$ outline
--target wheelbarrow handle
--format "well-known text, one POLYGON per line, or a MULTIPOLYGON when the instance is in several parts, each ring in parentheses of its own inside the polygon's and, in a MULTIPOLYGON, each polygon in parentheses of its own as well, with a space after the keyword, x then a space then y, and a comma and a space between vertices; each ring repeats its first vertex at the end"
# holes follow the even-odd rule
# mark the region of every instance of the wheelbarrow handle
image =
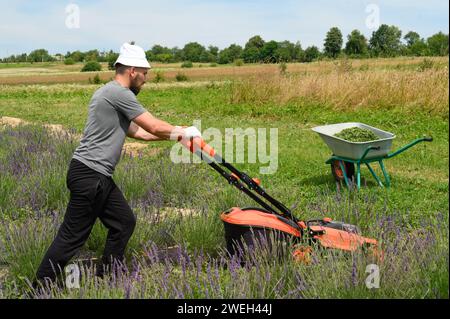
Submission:
POLYGON ((419 138, 406 145, 394 152, 387 155, 386 154, 386 158, 391 158, 401 153, 415 145, 421 142, 426 141, 424 142, 429 142, 433 141, 433 138, 431 137, 421 137, 423 138, 419 138))

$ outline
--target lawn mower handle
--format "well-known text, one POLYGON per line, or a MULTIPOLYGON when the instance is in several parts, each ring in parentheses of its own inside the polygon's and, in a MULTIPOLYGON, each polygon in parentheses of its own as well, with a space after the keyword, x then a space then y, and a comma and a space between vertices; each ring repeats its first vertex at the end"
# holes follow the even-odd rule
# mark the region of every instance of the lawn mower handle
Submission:
POLYGON ((274 213, 275 214, 287 217, 297 222, 297 220, 289 209, 283 204, 266 193, 264 189, 260 185, 259 179, 251 177, 235 168, 234 166, 227 162, 209 145, 200 137, 196 137, 188 140, 186 139, 180 139, 179 142, 210 165, 214 169, 218 172, 230 183, 246 194, 266 209, 274 213), (267 203, 262 200, 259 196, 261 196, 272 204, 277 209, 275 209, 267 203), (212 158, 214 161, 205 158, 202 154, 205 154, 212 158), (225 171, 221 166, 222 166, 231 171, 231 174, 225 171))
POLYGON ((201 138, 200 137, 196 137, 188 140, 185 139, 181 139, 180 142, 181 143, 193 153, 197 153, 195 152, 199 150, 205 153, 212 157, 216 154, 214 149, 209 145, 201 138))

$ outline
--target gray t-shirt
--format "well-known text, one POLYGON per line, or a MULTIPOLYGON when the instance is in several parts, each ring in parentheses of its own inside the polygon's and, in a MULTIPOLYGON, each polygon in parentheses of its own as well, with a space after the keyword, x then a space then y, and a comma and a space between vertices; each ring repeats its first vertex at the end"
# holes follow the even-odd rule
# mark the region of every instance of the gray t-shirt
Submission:
POLYGON ((121 152, 131 120, 147 111, 137 100, 133 92, 127 88, 123 87, 116 81, 111 81, 96 91, 90 101, 88 117, 84 132, 80 144, 75 151, 73 157, 92 169, 107 176, 112 176, 116 165, 120 159, 121 152))

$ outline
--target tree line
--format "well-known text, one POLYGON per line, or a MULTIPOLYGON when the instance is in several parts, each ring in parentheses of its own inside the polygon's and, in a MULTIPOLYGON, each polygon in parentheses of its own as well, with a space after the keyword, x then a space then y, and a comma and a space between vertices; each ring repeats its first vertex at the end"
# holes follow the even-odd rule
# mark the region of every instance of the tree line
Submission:
MULTIPOLYGON (((310 62, 326 57, 333 59, 341 57, 359 58, 407 56, 443 56, 448 55, 449 35, 441 32, 434 34, 426 39, 421 37, 417 32, 410 31, 402 37, 402 32, 397 26, 382 24, 368 40, 359 30, 353 30, 347 37, 345 43, 341 30, 334 26, 328 31, 324 40, 322 52, 315 46, 310 46, 303 50, 300 42, 294 43, 287 41, 265 41, 260 35, 255 35, 248 40, 244 47, 233 43, 228 47, 221 50, 217 47, 211 45, 206 47, 196 42, 187 43, 183 48, 174 47, 170 48, 159 45, 155 45, 145 52, 148 60, 166 63, 180 62, 184 61, 210 63, 228 64, 238 60, 248 63, 310 62)), ((91 61, 108 62, 111 67, 119 54, 111 50, 107 52, 101 52, 97 50, 68 52, 64 55, 60 54, 53 56, 44 49, 37 49, 28 54, 13 55, 0 61, 5 62, 46 62, 60 60, 64 60, 66 64, 91 61)))

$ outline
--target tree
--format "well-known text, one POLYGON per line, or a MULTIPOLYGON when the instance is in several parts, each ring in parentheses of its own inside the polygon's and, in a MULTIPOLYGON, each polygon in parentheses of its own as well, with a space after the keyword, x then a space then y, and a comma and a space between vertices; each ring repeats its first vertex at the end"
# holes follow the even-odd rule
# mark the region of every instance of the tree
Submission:
POLYGON ((155 61, 163 62, 164 63, 168 63, 172 61, 173 59, 173 57, 171 53, 160 53, 155 56, 155 61))
POLYGON ((221 64, 225 64, 234 62, 237 59, 241 58, 242 52, 243 51, 241 46, 235 44, 231 44, 228 48, 223 49, 219 54, 218 62, 221 64))
POLYGON ((149 61, 155 61, 155 56, 151 50, 147 50, 146 52, 145 50, 146 59, 149 61))
POLYGON ((409 31, 403 38, 406 42, 406 50, 405 54, 407 55, 420 56, 424 56, 429 54, 428 46, 427 45, 424 39, 421 38, 419 34, 413 31, 409 31))
POLYGON ((71 65, 75 64, 74 60, 71 58, 67 58, 64 60, 64 64, 67 65, 71 65))
POLYGON ((72 58, 75 62, 80 62, 84 61, 85 57, 85 54, 78 50, 71 53, 69 52, 67 56, 66 54, 66 58, 68 57, 72 58))
POLYGON ((278 63, 279 62, 289 62, 293 61, 296 57, 297 53, 296 50, 297 50, 295 45, 289 41, 284 41, 279 43, 278 42, 278 47, 275 51, 274 55, 278 63))
POLYGON ((249 39, 245 46, 245 48, 248 48, 253 47, 258 49, 262 49, 264 47, 265 43, 265 41, 260 37, 262 36, 256 35, 249 39))
POLYGON ((400 53, 401 45, 401 36, 402 32, 395 26, 389 26, 383 23, 377 30, 373 32, 370 40, 369 47, 372 55, 377 56, 389 57, 398 55, 400 53))
POLYGON ((345 46, 345 53, 350 56, 363 56, 367 54, 368 49, 368 45, 367 40, 363 34, 361 34, 359 30, 354 30, 348 35, 347 40, 348 38, 347 42, 345 46))
POLYGON ((208 48, 208 52, 212 55, 217 57, 219 52, 219 48, 215 46, 210 45, 208 48))
POLYGON ((309 46, 304 52, 304 54, 302 62, 311 62, 319 58, 320 54, 320 53, 319 49, 315 46, 309 46))
POLYGON ((430 51, 428 46, 424 39, 419 39, 421 40, 417 41, 408 48, 408 54, 415 56, 425 56, 430 55, 430 51))
POLYGON ((276 52, 278 48, 278 43, 275 41, 270 41, 265 43, 261 50, 261 55, 260 57, 262 62, 267 63, 276 63, 277 61, 276 52))
POLYGON ((91 50, 84 53, 84 60, 87 61, 98 61, 99 57, 99 53, 98 50, 91 50))
POLYGON ((179 47, 173 47, 171 50, 171 52, 173 56, 173 61, 171 62, 179 62, 183 60, 183 50, 178 48, 179 47))
POLYGON ((449 35, 441 32, 440 32, 436 34, 435 34, 427 39, 427 42, 430 52, 431 55, 440 56, 448 55, 449 51, 448 49, 449 43, 449 35))
POLYGON ((170 53, 170 49, 167 48, 157 44, 152 47, 151 51, 154 56, 156 56, 160 54, 165 54, 170 53))
POLYGON ((203 46, 196 42, 191 42, 187 44, 186 44, 183 49, 183 59, 186 60, 193 62, 201 62, 201 58, 204 54, 206 50, 203 46))
POLYGON ((304 52, 301 45, 299 41, 298 40, 294 47, 294 53, 293 60, 297 61, 301 61, 303 58, 304 52))
POLYGON ((410 47, 416 43, 417 42, 421 40, 420 36, 417 32, 411 31, 410 31, 404 36, 404 40, 405 40, 408 47, 410 47))
POLYGON ((146 51, 146 56, 147 60, 153 61, 157 61, 165 63, 173 62, 174 60, 174 53, 173 49, 169 49, 168 47, 164 47, 160 45, 156 44, 150 50, 146 51))
POLYGON ((324 43, 324 52, 326 56, 333 58, 335 58, 340 54, 343 43, 343 39, 341 31, 336 27, 332 27, 329 31, 326 36, 324 43))
POLYGON ((29 61, 36 62, 46 62, 55 60, 49 55, 49 54, 47 50, 43 49, 38 49, 31 52, 28 57, 29 59, 29 61))
POLYGON ((4 59, 0 59, 0 62, 4 62, 8 63, 13 62, 30 62, 30 59, 29 59, 27 54, 25 53, 18 55, 12 55, 8 57, 2 58, 4 59))
POLYGON ((108 69, 110 70, 114 70, 114 64, 119 56, 119 54, 114 52, 111 49, 106 56, 106 60, 108 63, 108 69))
POLYGON ((219 48, 215 46, 210 45, 208 48, 207 53, 207 58, 208 56, 207 62, 216 62, 218 58, 219 54, 219 48))
POLYGON ((232 62, 231 55, 228 48, 225 48, 219 52, 218 61, 219 64, 227 64, 232 62))
POLYGON ((260 51, 258 48, 254 47, 248 47, 243 50, 242 56, 243 60, 247 63, 255 63, 260 61, 260 51))
POLYGON ((261 58, 261 51, 265 44, 265 41, 258 35, 256 35, 249 39, 245 45, 244 49, 242 53, 242 57, 246 63, 252 63, 259 62, 261 58))

